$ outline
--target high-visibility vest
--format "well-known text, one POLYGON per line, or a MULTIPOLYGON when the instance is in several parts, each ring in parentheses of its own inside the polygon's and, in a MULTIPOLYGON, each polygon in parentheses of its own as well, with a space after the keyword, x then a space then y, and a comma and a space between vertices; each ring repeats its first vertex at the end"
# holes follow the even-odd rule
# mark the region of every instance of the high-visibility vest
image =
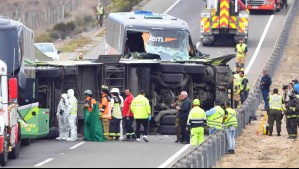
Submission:
POLYGON ((275 94, 276 95, 271 95, 270 98, 270 109, 273 110, 282 110, 283 105, 282 100, 283 102, 283 97, 279 95, 275 94))
POLYGON ((151 113, 151 108, 149 102, 149 100, 145 97, 142 95, 140 95, 136 97, 132 102, 131 106, 131 110, 134 116, 134 119, 148 119, 151 113))
POLYGON ((216 113, 211 116, 208 117, 208 126, 211 128, 215 128, 219 130, 221 130, 223 125, 222 125, 225 112, 224 111, 220 106, 216 106, 215 109, 216 107, 216 113))
POLYGON ((206 115, 205 111, 198 106, 197 106, 193 108, 190 112, 188 119, 188 125, 192 126, 190 127, 193 128, 202 127, 206 126, 206 115))
POLYGON ((226 109, 226 110, 228 113, 228 117, 225 121, 224 123, 226 128, 229 128, 231 126, 238 127, 237 114, 235 110, 230 108, 226 109))
POLYGON ((234 74, 235 81, 236 80, 241 84, 242 83, 242 79, 238 73, 234 74))
MULTIPOLYGON (((244 79, 245 79, 249 80, 248 79, 245 75, 242 79, 241 77, 241 87, 240 88, 242 92, 244 88, 244 82, 243 84, 244 79)), ((249 91, 250 90, 249 83, 247 83, 246 91, 249 91)))
POLYGON ((76 97, 72 98, 68 101, 72 102, 72 106, 73 106, 71 110, 70 114, 77 114, 78 104, 78 102, 76 98, 74 98, 76 97))
POLYGON ((237 47, 237 52, 236 56, 238 57, 242 57, 242 58, 246 57, 246 53, 245 52, 247 45, 245 44, 244 43, 241 47, 241 44, 237 44, 236 49, 237 47))
POLYGON ((104 14, 104 10, 103 6, 99 7, 98 5, 97 10, 97 14, 99 15, 103 15, 104 14))
POLYGON ((113 106, 112 116, 116 118, 117 119, 122 119, 122 115, 120 103, 115 103, 115 99, 113 98, 111 101, 111 103, 113 106))
POLYGON ((234 95, 239 95, 241 91, 240 88, 241 85, 240 84, 238 81, 238 80, 235 79, 234 82, 234 95))

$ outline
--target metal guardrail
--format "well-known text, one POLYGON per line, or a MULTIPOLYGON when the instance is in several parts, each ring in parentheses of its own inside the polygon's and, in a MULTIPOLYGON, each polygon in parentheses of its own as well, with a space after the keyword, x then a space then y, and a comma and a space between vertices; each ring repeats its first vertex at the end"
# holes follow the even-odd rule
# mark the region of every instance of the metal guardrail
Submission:
MULTIPOLYGON (((191 152, 177 161, 171 168, 211 168, 216 165, 219 160, 224 156, 227 149, 227 145, 226 136, 224 132, 219 132, 206 139, 204 143, 199 146, 194 148, 191 152)), ((299 0, 295 0, 290 10, 287 15, 283 28, 282 32, 281 32, 270 57, 264 67, 268 71, 270 76, 274 77, 283 55, 287 42, 290 31, 294 20, 299 9, 299 0)), ((239 137, 242 133, 243 129, 250 123, 250 117, 255 115, 262 100, 262 94, 260 90, 260 82, 262 78, 262 75, 260 75, 257 80, 248 98, 238 111, 238 121, 239 125, 236 133, 236 137, 239 137)))

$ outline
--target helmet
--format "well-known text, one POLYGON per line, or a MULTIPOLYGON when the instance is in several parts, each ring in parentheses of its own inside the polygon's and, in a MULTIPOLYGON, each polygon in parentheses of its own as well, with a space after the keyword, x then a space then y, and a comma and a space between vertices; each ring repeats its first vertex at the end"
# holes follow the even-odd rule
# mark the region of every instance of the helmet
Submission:
POLYGON ((107 85, 102 85, 101 88, 102 91, 109 91, 109 87, 105 86, 107 85))
POLYGON ((111 91, 111 93, 120 93, 120 90, 117 88, 112 88, 111 91))
POLYGON ((199 99, 195 99, 193 102, 193 105, 196 106, 200 106, 200 100, 199 99))
POLYGON ((90 90, 86 90, 84 93, 85 97, 92 97, 92 91, 90 90))

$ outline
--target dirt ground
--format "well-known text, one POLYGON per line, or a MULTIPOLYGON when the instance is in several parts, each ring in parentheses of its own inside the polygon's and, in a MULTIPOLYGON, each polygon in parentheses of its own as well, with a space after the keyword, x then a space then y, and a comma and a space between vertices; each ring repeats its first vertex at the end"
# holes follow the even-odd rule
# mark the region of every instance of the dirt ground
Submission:
MULTIPOLYGON (((282 137, 277 137, 275 128, 274 126, 274 130, 273 137, 263 136, 262 135, 256 136, 256 133, 260 125, 263 118, 261 115, 265 114, 265 112, 259 112, 259 120, 251 123, 243 132, 242 136, 236 140, 236 155, 226 155, 218 165, 216 168, 299 168, 299 140, 290 140, 286 138, 288 137, 285 125, 286 120, 283 119, 282 133, 282 137)), ((299 44, 299 13, 298 13, 293 25, 286 50, 279 69, 278 72, 274 78, 272 88, 279 88, 281 93, 282 86, 287 84, 293 80, 299 78, 299 73, 298 69, 299 65, 299 50, 298 52, 299 44)))

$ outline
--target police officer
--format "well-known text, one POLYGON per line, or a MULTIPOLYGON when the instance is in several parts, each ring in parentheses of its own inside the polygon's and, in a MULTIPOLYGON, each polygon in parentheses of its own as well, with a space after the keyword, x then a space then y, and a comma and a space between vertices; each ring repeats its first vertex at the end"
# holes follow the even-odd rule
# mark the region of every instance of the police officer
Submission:
MULTIPOLYGON (((195 99, 193 102, 193 107, 191 111, 190 112, 188 119, 188 126, 191 130, 191 145, 193 146, 197 146, 204 142, 204 128, 206 125, 206 115, 204 110, 200 108, 200 101, 199 99, 195 99)), ((188 127, 186 130, 189 131, 188 127)))
POLYGON ((297 137, 297 113, 299 116, 299 98, 298 94, 299 94, 297 90, 293 90, 292 95, 290 96, 290 100, 287 105, 286 103, 287 112, 286 110, 287 124, 287 129, 289 137, 288 139, 296 139, 297 137))
POLYGON ((273 93, 270 97, 270 108, 268 114, 269 132, 269 136, 272 136, 274 123, 276 120, 277 136, 282 136, 280 135, 281 131, 281 127, 283 114, 282 115, 283 105, 283 97, 279 95, 278 90, 279 89, 275 89, 274 88, 273 93))

